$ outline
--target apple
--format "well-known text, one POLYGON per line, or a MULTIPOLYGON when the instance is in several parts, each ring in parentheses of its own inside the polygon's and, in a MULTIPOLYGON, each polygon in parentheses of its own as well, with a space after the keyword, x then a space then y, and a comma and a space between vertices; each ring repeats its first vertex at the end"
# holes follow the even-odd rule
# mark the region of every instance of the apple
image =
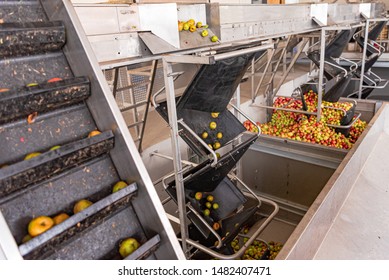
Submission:
POLYGON ((119 248, 119 252, 122 257, 125 258, 131 254, 140 247, 140 243, 134 238, 130 237, 131 238, 127 238, 120 243, 119 248))
POLYGON ((114 193, 120 190, 121 189, 125 188, 125 187, 129 185, 124 181, 120 181, 116 183, 113 187, 112 193, 114 193))
POLYGON ((24 236, 22 240, 22 243, 25 243, 32 239, 32 236, 28 234, 24 236))
POLYGON ((215 130, 217 126, 216 122, 212 122, 214 121, 210 122, 209 127, 211 130, 215 130))
POLYGON ((216 138, 221 139, 223 136, 222 132, 218 132, 216 135, 216 138))
POLYGON ((209 209, 205 209, 203 212, 204 216, 209 216, 210 214, 210 210, 209 209))
POLYGON ((197 200, 201 200, 203 195, 201 192, 196 192, 195 195, 195 199, 197 200))
POLYGON ((219 204, 217 203, 213 203, 212 206, 213 209, 216 210, 219 208, 219 204))
POLYGON ((47 81, 49 83, 55 82, 62 81, 62 78, 54 77, 56 78, 52 78, 47 81))
POLYGON ((201 23, 200 21, 196 23, 196 26, 197 28, 201 28, 203 26, 202 21, 201 23))
POLYGON ((178 24, 178 29, 180 33, 183 29, 184 25, 184 23, 180 21, 179 21, 178 24))
POLYGON ((74 206, 73 210, 74 214, 75 214, 87 208, 93 204, 91 201, 84 199, 82 199, 77 202, 76 203, 74 206))
POLYGON ((207 31, 206 29, 202 31, 201 34, 202 37, 207 37, 209 33, 208 34, 208 29, 207 31))
POLYGON ((208 201, 205 203, 205 207, 209 209, 212 207, 212 203, 208 201))
POLYGON ((57 145, 52 147, 51 146, 50 151, 55 150, 61 147, 62 146, 57 145))
POLYGON ((25 86, 30 87, 38 86, 38 83, 37 83, 33 82, 35 83, 30 83, 25 86))
POLYGON ((218 117, 220 113, 218 112, 212 112, 211 114, 212 118, 217 118, 218 117))
POLYGON ((94 131, 91 131, 88 135, 89 138, 97 135, 101 134, 101 132, 97 130, 92 130, 94 131))
POLYGON ((213 145, 214 150, 216 150, 220 148, 221 146, 220 142, 218 142, 216 141, 213 145))
POLYGON ((208 136, 208 132, 204 131, 201 136, 202 136, 203 139, 206 139, 208 136))
POLYGON ((213 146, 210 144, 208 144, 208 147, 212 150, 213 150, 213 146))
POLYGON ((24 160, 28 160, 37 156, 41 155, 41 153, 39 152, 32 152, 34 153, 30 153, 25 156, 24 160))
POLYGON ((64 213, 61 213, 53 217, 54 224, 57 225, 61 223, 70 217, 68 214, 64 213))
MULTIPOLYGON (((344 149, 350 149, 366 127, 366 122, 358 120, 351 126, 349 135, 348 137, 336 131, 331 125, 339 125, 344 117, 344 111, 350 111, 354 105, 350 102, 331 102, 323 101, 321 118, 318 122, 315 116, 308 117, 304 114, 279 110, 274 110, 270 122, 266 123, 257 123, 260 127, 263 134, 273 136, 322 145, 332 147, 344 149)), ((274 101, 274 107, 281 107, 298 110, 302 110, 302 101, 287 97, 277 97, 274 101)), ((308 112, 317 112, 318 96, 314 91, 310 90, 303 95, 308 112)), ((254 132, 256 127, 247 120, 243 124, 248 131, 254 132)))
POLYGON ((188 31, 190 27, 191 26, 187 23, 184 23, 183 26, 183 30, 188 31))
POLYGON ((39 235, 51 228, 54 224, 54 222, 52 218, 47 216, 39 216, 33 219, 32 219, 28 225, 28 232, 31 237, 34 237, 39 235))
POLYGON ((219 40, 217 36, 215 35, 214 34, 211 38, 211 42, 217 42, 219 40))
POLYGON ((189 26, 195 26, 195 20, 193 19, 189 19, 187 22, 189 26))
POLYGON ((214 196, 212 195, 208 195, 206 198, 207 201, 212 202, 214 201, 214 196))
POLYGON ((220 228, 220 224, 217 222, 215 222, 212 227, 215 231, 219 230, 220 228))
POLYGON ((9 89, 7 88, 0 88, 0 93, 9 91, 9 89))
POLYGON ((195 25, 190 25, 189 30, 191 32, 195 32, 197 28, 196 27, 195 25))

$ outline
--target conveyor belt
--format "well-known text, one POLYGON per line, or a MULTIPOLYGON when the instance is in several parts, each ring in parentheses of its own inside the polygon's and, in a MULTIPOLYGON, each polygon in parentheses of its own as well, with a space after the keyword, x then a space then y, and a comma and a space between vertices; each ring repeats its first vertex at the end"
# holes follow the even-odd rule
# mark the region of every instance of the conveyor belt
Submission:
MULTIPOLYGON (((106 130, 93 137, 88 134, 92 131, 99 129, 95 119, 86 102, 94 92, 89 79, 94 79, 92 72, 88 77, 75 75, 64 52, 68 40, 65 25, 60 21, 49 21, 44 10, 39 1, 1 1, 0 6, 0 18, 5 22, 1 24, 0 37, 0 64, 2 71, 0 82, 0 165, 0 210, 24 259, 121 259, 118 248, 120 241, 128 237, 134 237, 142 244, 153 237, 153 245, 144 246, 137 258, 146 257, 155 258, 154 254, 163 242, 166 250, 172 250, 166 242, 166 234, 162 231, 148 235, 132 204, 137 197, 142 182, 133 182, 125 188, 112 194, 112 186, 122 179, 110 151, 118 144, 113 130, 106 130), (34 218, 40 216, 54 216, 60 213, 65 213, 69 215, 68 219, 28 241, 23 240, 26 235, 29 222, 34 218), (73 206, 81 199, 89 199, 93 204, 80 213, 73 213, 73 206), (36 157, 26 160, 25 156, 34 152, 40 152, 36 157)), ((156 213, 150 208, 150 216, 156 213)))

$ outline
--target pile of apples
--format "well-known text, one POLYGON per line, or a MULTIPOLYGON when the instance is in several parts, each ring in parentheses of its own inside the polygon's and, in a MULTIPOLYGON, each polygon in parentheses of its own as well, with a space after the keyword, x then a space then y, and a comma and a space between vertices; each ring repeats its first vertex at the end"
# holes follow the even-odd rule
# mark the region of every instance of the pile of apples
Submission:
MULTIPOLYGON (((197 29, 201 29, 200 35, 203 37, 207 37, 209 34, 208 30, 208 26, 206 23, 205 26, 202 22, 198 21, 197 23, 194 19, 190 19, 186 21, 182 21, 178 20, 178 32, 187 31, 193 32, 192 33, 197 31, 197 29)), ((219 38, 215 35, 214 35, 210 38, 211 42, 218 42, 219 38)))
MULTIPOLYGON (((244 253, 241 257, 240 259, 243 260, 256 260, 265 259, 274 260, 283 247, 283 244, 279 242, 271 241, 267 244, 264 242, 260 240, 254 240, 252 244, 248 246, 244 253), (265 256, 267 250, 269 250, 269 255, 265 256)), ((236 238, 230 244, 235 253, 239 251, 240 247, 240 243, 238 238, 236 238)), ((249 238, 245 237, 243 239, 243 244, 247 242, 249 238)))
MULTIPOLYGON (((300 113, 278 110, 274 110, 271 121, 267 123, 259 124, 262 133, 268 135, 327 146, 344 149, 350 149, 357 140, 366 127, 367 123, 358 119, 350 129, 348 137, 328 125, 340 125, 341 121, 344 116, 344 111, 349 111, 354 104, 350 102, 330 102, 322 101, 322 112, 320 121, 317 121, 316 115, 308 115, 300 113)), ((274 102, 274 107, 281 107, 290 109, 303 110, 303 104, 301 100, 297 100, 289 97, 278 97, 274 102)), ((308 112, 316 112, 317 108, 318 98, 317 94, 311 90, 304 94, 304 99, 308 112)), ((244 125, 249 131, 255 132, 249 122, 245 120, 244 125)))

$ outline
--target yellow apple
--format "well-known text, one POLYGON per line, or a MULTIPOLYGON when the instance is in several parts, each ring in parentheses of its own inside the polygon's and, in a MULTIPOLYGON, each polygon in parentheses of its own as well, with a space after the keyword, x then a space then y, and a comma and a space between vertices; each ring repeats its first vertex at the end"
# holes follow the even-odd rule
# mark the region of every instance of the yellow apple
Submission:
POLYGON ((32 219, 28 225, 28 232, 31 237, 34 237, 39 235, 51 228, 54 224, 54 222, 52 218, 47 216, 39 216, 33 219, 32 219))
POLYGON ((73 211, 74 213, 75 214, 87 208, 93 204, 91 201, 84 199, 80 200, 74 205, 73 211))
POLYGON ((210 122, 209 127, 212 131, 213 130, 216 129, 217 125, 216 122, 210 122))
POLYGON ((193 19, 191 19, 187 21, 188 25, 191 26, 195 25, 195 20, 193 19))
POLYGON ((55 150, 61 147, 58 145, 57 145, 52 147, 51 146, 50 151, 55 150))
POLYGON ((119 248, 119 252, 122 257, 125 258, 131 254, 140 247, 140 243, 134 238, 130 237, 131 238, 127 238, 120 243, 119 248))
POLYGON ((178 30, 181 32, 183 30, 184 24, 183 22, 179 21, 178 24, 178 30))
POLYGON ((220 139, 224 136, 223 135, 222 132, 218 132, 216 135, 217 138, 220 139))
POLYGON ((212 112, 211 115, 213 118, 217 118, 219 116, 219 112, 212 112))
POLYGON ((25 243, 32 239, 32 236, 28 234, 24 236, 22 240, 22 243, 25 243))
POLYGON ((218 142, 216 142, 213 144, 213 148, 216 150, 220 148, 221 146, 222 145, 218 142))
POLYGON ((114 193, 120 190, 121 189, 125 188, 125 187, 129 185, 127 183, 123 181, 120 181, 116 183, 113 187, 112 193, 114 193))
POLYGON ((28 160, 37 156, 41 155, 41 153, 39 152, 32 152, 34 153, 27 154, 24 159, 24 160, 28 160))
POLYGON ((202 138, 205 139, 208 137, 208 134, 205 130, 202 134, 202 138))
POLYGON ((68 214, 64 213, 61 213, 53 217, 54 224, 57 225, 64 221, 70 217, 68 214))
POLYGON ((95 131, 91 131, 88 135, 89 138, 95 136, 99 134, 101 134, 101 132, 97 130, 93 130, 95 131))

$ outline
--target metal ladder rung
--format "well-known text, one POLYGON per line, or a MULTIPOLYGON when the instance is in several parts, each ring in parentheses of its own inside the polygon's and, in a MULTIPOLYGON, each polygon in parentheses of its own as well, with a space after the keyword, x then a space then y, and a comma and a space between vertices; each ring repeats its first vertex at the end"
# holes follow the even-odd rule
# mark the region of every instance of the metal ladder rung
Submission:
POLYGON ((147 104, 147 101, 141 101, 143 102, 136 103, 130 106, 128 106, 119 110, 122 112, 132 109, 142 106, 147 104))
POLYGON ((144 123, 143 119, 142 121, 139 121, 129 125, 126 127, 130 128, 138 126, 144 123))

